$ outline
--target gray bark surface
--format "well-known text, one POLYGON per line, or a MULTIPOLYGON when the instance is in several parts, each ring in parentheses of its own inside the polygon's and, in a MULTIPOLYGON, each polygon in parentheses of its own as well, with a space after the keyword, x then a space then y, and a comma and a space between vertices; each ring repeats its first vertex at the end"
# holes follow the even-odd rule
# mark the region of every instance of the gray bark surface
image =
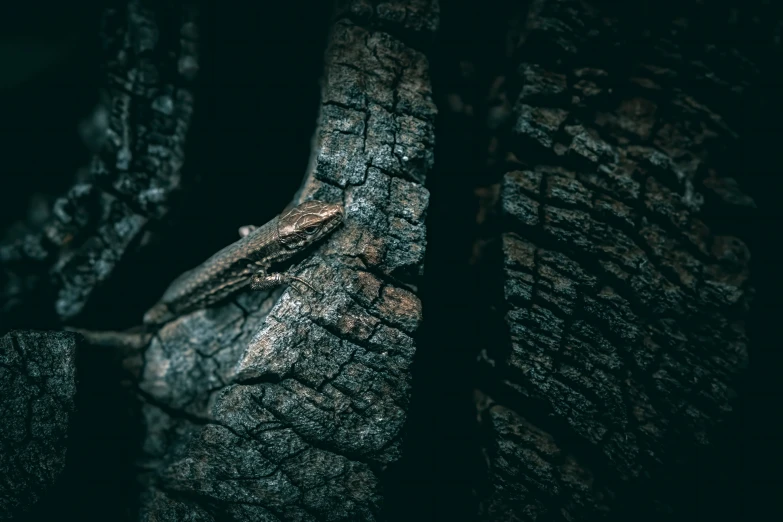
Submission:
MULTIPOLYGON (((573 0, 498 1, 486 8, 505 11, 474 23, 507 33, 469 38, 456 29, 433 46, 441 11, 435 0, 337 0, 326 47, 320 109, 307 172, 291 204, 313 199, 343 203, 346 222, 316 248, 295 259, 291 272, 323 293, 296 284, 268 292, 243 291, 215 305, 174 319, 136 345, 138 329, 104 335, 107 346, 79 347, 81 387, 76 391, 76 345, 72 334, 16 330, 0 339, 0 520, 40 513, 164 521, 314 521, 402 519, 539 520, 696 519, 687 511, 710 482, 695 484, 696 469, 723 470, 720 445, 727 422, 737 422, 737 401, 749 358, 754 288, 743 221, 756 212, 754 200, 739 189, 747 164, 741 144, 756 140, 744 125, 764 78, 762 45, 734 45, 749 34, 781 31, 778 22, 697 2, 666 2, 657 9, 573 0), (449 115, 438 121, 438 171, 433 177, 436 115, 430 67, 438 58, 439 98, 449 115), (496 55, 482 64, 480 39, 496 55)), ((252 153, 257 123, 285 136, 290 131, 262 110, 204 126, 204 143, 225 132, 213 165, 220 172, 189 205, 177 203, 199 67, 230 85, 204 92, 230 98, 221 114, 250 103, 269 106, 285 89, 258 96, 252 75, 225 75, 234 64, 286 76, 255 54, 244 25, 228 53, 198 51, 200 14, 191 3, 121 0, 108 9, 102 27, 109 107, 81 132, 98 152, 85 175, 53 207, 46 223, 18 225, 0 243, 0 335, 21 317, 46 325, 79 324, 94 303, 123 305, 122 295, 102 301, 101 288, 144 281, 137 304, 155 284, 133 260, 179 207, 208 214, 182 242, 166 236, 161 251, 175 253, 186 242, 210 249, 207 227, 237 218, 231 208, 267 207, 258 189, 276 193, 274 169, 289 160, 252 153), (212 186, 249 194, 211 206, 212 186), (243 170, 224 184, 220 174, 242 166, 243 170)), ((768 137, 753 149, 773 148, 768 137)), ((271 41, 252 34, 255 46, 271 41)))
POLYGON ((686 56, 675 51, 685 45, 675 27, 698 20, 695 12, 646 33, 620 10, 583 2, 534 1, 521 22, 506 92, 512 110, 501 147, 518 166, 503 176, 497 199, 500 220, 498 301, 505 333, 480 358, 482 376, 476 397, 487 468, 487 486, 479 501, 483 520, 593 520, 642 513, 656 518, 675 512, 678 466, 695 465, 690 457, 711 443, 736 406, 736 389, 749 358, 745 326, 752 289, 749 284, 749 251, 743 241, 710 219, 717 215, 746 215, 754 202, 738 190, 727 152, 737 145, 732 109, 758 73, 743 56, 706 52, 708 44, 686 56), (730 84, 720 79, 722 67, 745 71, 744 81, 730 84))
POLYGON ((0 245, 0 314, 29 314, 32 307, 40 320, 69 321, 78 316, 95 290, 108 280, 118 265, 151 225, 167 215, 172 205, 171 196, 180 188, 185 137, 189 127, 194 103, 192 84, 198 71, 196 10, 187 4, 162 5, 135 0, 108 8, 102 22, 102 37, 106 63, 107 118, 93 120, 92 139, 99 150, 93 159, 85 179, 77 181, 68 192, 56 200, 45 223, 18 228, 26 232, 15 234, 0 245), (46 303, 54 309, 40 309, 41 295, 53 295, 46 303))
POLYGON ((65 466, 68 433, 75 404, 76 384, 76 343, 74 334, 59 332, 15 331, 0 337, 0 452, 0 520, 17 519, 42 500, 61 474, 65 466))
POLYGON ((359 16, 340 18, 334 23, 327 46, 321 109, 310 166, 295 203, 310 198, 345 204, 345 223, 293 273, 317 286, 324 296, 289 288, 269 294, 246 292, 222 305, 186 315, 164 326, 131 367, 137 372, 148 430, 144 450, 150 472, 142 508, 143 520, 374 520, 381 516, 383 493, 379 473, 398 458, 410 393, 410 366, 415 350, 413 337, 422 319, 417 285, 423 266, 428 193, 422 185, 433 163, 434 115, 427 58, 387 32, 375 29, 372 22, 359 16))

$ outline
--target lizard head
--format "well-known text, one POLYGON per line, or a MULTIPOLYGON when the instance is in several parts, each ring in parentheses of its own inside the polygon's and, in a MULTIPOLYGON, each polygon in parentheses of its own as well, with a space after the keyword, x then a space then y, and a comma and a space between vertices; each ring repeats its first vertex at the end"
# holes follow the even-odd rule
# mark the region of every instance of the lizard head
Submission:
POLYGON ((316 242, 330 233, 343 221, 343 207, 338 204, 331 204, 318 201, 307 201, 281 214, 278 219, 278 234, 281 244, 288 249, 297 250, 316 242))

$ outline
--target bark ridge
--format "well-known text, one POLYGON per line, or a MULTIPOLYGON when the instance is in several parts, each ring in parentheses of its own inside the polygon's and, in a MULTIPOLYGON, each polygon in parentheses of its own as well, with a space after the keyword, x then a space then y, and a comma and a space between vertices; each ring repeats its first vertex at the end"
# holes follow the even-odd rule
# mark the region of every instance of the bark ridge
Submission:
POLYGON ((178 520, 184 512, 199 520, 375 520, 382 516, 383 492, 379 472, 400 457, 400 442, 409 400, 410 365, 416 348, 412 337, 421 322, 421 304, 416 294, 426 246, 424 223, 429 195, 422 185, 433 162, 434 114, 426 55, 360 18, 336 20, 327 47, 321 110, 309 169, 295 203, 311 198, 345 205, 345 223, 294 272, 325 293, 321 297, 289 288, 269 295, 244 293, 229 303, 182 317, 163 328, 138 362, 140 388, 149 401, 144 410, 150 428, 145 447, 150 462, 160 470, 151 478, 142 513, 144 520, 178 520))
POLYGON ((508 90, 512 110, 503 144, 518 167, 504 176, 498 192, 503 321, 507 338, 481 356, 485 376, 476 402, 487 439, 488 491, 482 503, 482 518, 597 519, 619 511, 619 503, 635 499, 651 509, 670 509, 671 498, 652 498, 644 491, 653 483, 665 482, 682 455, 708 444, 721 422, 732 412, 738 380, 748 361, 745 321, 750 296, 748 247, 737 237, 710 226, 715 205, 743 213, 753 201, 732 188, 729 169, 722 169, 723 150, 736 144, 737 134, 717 111, 736 101, 736 94, 714 76, 671 54, 675 42, 663 37, 659 44, 637 36, 638 27, 596 5, 566 1, 533 2, 524 22, 508 90), (723 198, 713 188, 723 187, 723 198))

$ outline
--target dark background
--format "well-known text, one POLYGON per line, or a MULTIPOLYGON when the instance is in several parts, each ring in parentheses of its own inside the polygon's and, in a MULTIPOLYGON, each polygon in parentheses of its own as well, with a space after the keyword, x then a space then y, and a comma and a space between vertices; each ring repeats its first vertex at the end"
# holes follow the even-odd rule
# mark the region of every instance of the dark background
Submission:
MULTIPOLYGON (((265 222, 283 208, 297 188, 306 167, 318 104, 318 80, 328 19, 328 2, 229 5, 210 2, 204 15, 201 77, 183 177, 190 201, 166 220, 163 239, 144 252, 145 281, 117 276, 85 313, 84 324, 110 328, 131 327, 172 278, 236 238, 238 225, 265 222)), ((496 26, 500 2, 465 6, 443 1, 441 29, 431 55, 434 89, 440 109, 437 131, 436 168, 427 184, 432 193, 425 283, 422 289, 425 317, 414 373, 414 396, 403 460, 388 471, 388 502, 393 515, 417 513, 422 521, 437 518, 461 519, 476 508, 471 483, 481 468, 471 430, 472 363, 480 334, 471 315, 475 305, 459 306, 476 293, 467 264, 472 238, 468 233, 476 206, 471 190, 481 182, 474 169, 480 154, 470 136, 460 135, 441 102, 458 78, 459 61, 467 55, 491 69, 491 54, 503 46, 503 27, 496 26)), ((724 517, 753 520, 781 514, 783 436, 780 429, 783 316, 781 267, 783 263, 780 152, 783 141, 780 75, 767 74, 754 93, 765 101, 743 107, 737 155, 743 170, 734 175, 758 205, 757 214, 721 225, 740 229, 752 252, 752 274, 757 291, 750 317, 751 365, 741 391, 740 405, 720 445, 698 457, 704 468, 694 471, 693 503, 702 520, 724 517)), ((89 115, 98 101, 102 64, 96 31, 102 2, 84 1, 77 6, 67 2, 3 3, 0 7, 0 237, 13 222, 45 211, 72 183, 77 169, 86 165, 90 154, 78 135, 78 122, 89 115)), ((58 511, 88 520, 121 503, 134 486, 127 473, 136 440, 117 395, 107 393, 82 406, 81 411, 106 411, 118 428, 82 447, 77 444, 68 459, 79 464, 68 478, 74 484, 89 484, 89 490, 61 490, 58 511)), ((94 389, 112 387, 112 378, 95 362, 81 374, 94 389)), ((739 47, 773 45, 769 40, 734 42, 739 47)), ((81 417, 78 428, 90 433, 94 420, 81 417)))

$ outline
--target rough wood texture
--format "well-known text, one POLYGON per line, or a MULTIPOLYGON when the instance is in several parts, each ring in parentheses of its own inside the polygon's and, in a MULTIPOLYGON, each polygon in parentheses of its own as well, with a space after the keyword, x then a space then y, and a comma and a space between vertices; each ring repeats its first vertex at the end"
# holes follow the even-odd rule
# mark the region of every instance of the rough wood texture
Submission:
POLYGON ((439 28, 439 3, 435 0, 376 1, 370 0, 337 0, 335 13, 338 18, 344 16, 366 25, 371 24, 376 27, 381 26, 396 32, 402 30, 410 33, 421 32, 428 36, 439 28))
POLYGON ((98 129, 100 149, 94 158, 85 180, 78 182, 53 205, 51 216, 45 224, 16 235, 0 246, 0 315, 13 314, 14 319, 34 311, 39 323, 70 321, 79 314, 97 287, 108 279, 117 265, 152 223, 164 217, 171 208, 171 196, 179 188, 185 137, 189 127, 194 101, 191 85, 198 71, 196 10, 190 6, 134 0, 107 8, 102 25, 102 38, 106 55, 106 86, 110 106, 104 128, 98 129), (41 302, 53 304, 53 309, 41 309, 41 302), (53 295, 54 299, 41 299, 41 295, 53 295))
POLYGON ((519 168, 506 174, 500 187, 503 324, 508 338, 490 347, 482 358, 483 380, 476 402, 485 436, 488 482, 480 508, 484 520, 595 520, 624 513, 677 514, 677 473, 697 449, 710 443, 719 425, 732 413, 738 379, 748 362, 745 322, 750 295, 747 246, 709 219, 717 214, 746 215, 753 202, 731 180, 736 164, 726 155, 737 142, 730 109, 758 73, 741 56, 707 52, 709 44, 682 55, 673 51, 685 45, 676 27, 695 21, 699 12, 667 21, 660 31, 643 32, 640 19, 624 18, 625 11, 565 0, 533 2, 525 17, 507 94, 514 108, 504 145, 519 168), (746 72, 739 84, 723 82, 719 73, 724 67, 746 72))
POLYGON ((387 33, 344 18, 335 22, 328 42, 321 110, 310 167, 296 202, 311 198, 345 204, 345 223, 294 272, 323 291, 322 296, 289 288, 270 295, 247 292, 222 305, 190 314, 164 326, 136 364, 148 428, 145 449, 148 467, 158 470, 147 479, 150 486, 142 504, 143 520, 214 520, 374 520, 381 516, 383 493, 379 472, 400 456, 401 433, 409 401, 410 366, 415 349, 412 336, 421 322, 421 305, 415 290, 423 265, 428 192, 421 186, 433 162, 434 116, 426 56, 387 33))
MULTIPOLYGON (((324 292, 319 294, 297 285, 266 293, 248 291, 173 320, 135 346, 128 330, 103 337, 109 346, 79 347, 79 393, 74 384, 75 347, 71 335, 16 331, 0 339, 0 519, 26 511, 29 519, 226 520, 696 520, 691 506, 711 483, 692 480, 703 466, 727 472, 714 446, 735 412, 735 396, 751 345, 749 251, 741 229, 756 203, 737 188, 754 159, 741 145, 753 141, 756 151, 775 148, 775 139, 756 139, 744 121, 780 122, 754 103, 766 76, 762 45, 736 43, 752 34, 779 35, 780 19, 743 7, 733 11, 695 0, 648 4, 573 0, 497 1, 458 9, 471 22, 433 35, 441 21, 436 0, 337 0, 327 44, 320 111, 309 167, 293 202, 314 198, 344 204, 346 223, 316 249, 296 259, 292 272, 324 292), (432 60, 446 117, 438 120, 439 175, 433 176, 435 110, 428 61, 432 60), (432 177, 433 205, 423 184, 432 177)), ((98 154, 85 177, 57 202, 46 224, 16 228, 0 245, 0 332, 26 318, 37 326, 134 321, 124 314, 154 290, 148 259, 161 282, 168 277, 146 241, 190 209, 205 215, 191 238, 164 232, 159 252, 178 253, 183 242, 210 250, 209 228, 235 227, 294 190, 276 190, 293 155, 279 152, 304 104, 304 90, 286 99, 290 86, 313 80, 292 75, 294 61, 254 32, 297 11, 239 10, 204 29, 226 52, 207 45, 197 57, 196 11, 189 3, 122 0, 109 10, 104 23, 110 112, 97 112, 82 133, 98 154), (176 202, 193 104, 193 80, 200 67, 213 80, 204 99, 230 101, 208 107, 190 139, 213 154, 188 155, 188 162, 214 173, 199 195, 176 202), (132 289, 137 303, 93 316, 90 309, 125 305, 114 285, 132 289), (287 80, 260 95, 256 77, 287 80), (265 109, 282 98, 277 122, 265 109)), ((759 451, 773 478, 779 475, 770 451, 759 451)), ((774 234, 761 231, 752 246, 754 255, 774 234)), ((776 301, 759 321, 774 322, 776 301)), ((293 18, 274 34, 292 35, 293 18)), ((775 409, 760 405, 764 419, 775 409)))
POLYGON ((53 332, 15 331, 0 337, 0 451, 0 520, 17 519, 39 502, 61 474, 65 465, 67 435, 74 409, 76 388, 76 349, 75 336, 69 333, 53 332))

